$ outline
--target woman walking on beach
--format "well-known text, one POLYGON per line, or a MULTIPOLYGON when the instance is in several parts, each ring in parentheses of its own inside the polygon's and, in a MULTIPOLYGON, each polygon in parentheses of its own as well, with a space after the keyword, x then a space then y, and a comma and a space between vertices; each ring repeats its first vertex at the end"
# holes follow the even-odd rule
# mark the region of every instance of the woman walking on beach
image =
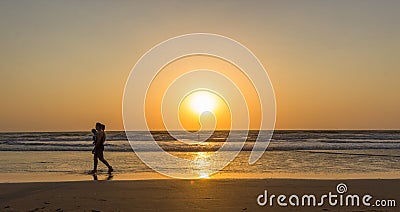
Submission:
POLYGON ((92 171, 89 173, 94 174, 97 172, 98 159, 99 160, 105 164, 108 168, 108 172, 111 173, 113 170, 112 166, 104 159, 103 150, 104 152, 104 143, 106 139, 106 135, 104 131, 106 126, 100 123, 96 123, 96 131, 97 131, 95 136, 96 140, 95 143, 95 147, 93 151, 94 157, 94 167, 92 171))

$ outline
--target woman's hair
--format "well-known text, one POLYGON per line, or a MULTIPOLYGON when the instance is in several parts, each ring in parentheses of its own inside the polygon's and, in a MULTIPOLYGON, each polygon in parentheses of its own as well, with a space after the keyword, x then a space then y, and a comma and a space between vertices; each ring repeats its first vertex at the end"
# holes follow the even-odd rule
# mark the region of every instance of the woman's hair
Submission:
POLYGON ((99 122, 96 123, 96 129, 98 127, 102 130, 104 131, 105 129, 105 125, 99 122))
POLYGON ((92 129, 91 131, 92 133, 96 133, 97 132, 96 129, 92 129))

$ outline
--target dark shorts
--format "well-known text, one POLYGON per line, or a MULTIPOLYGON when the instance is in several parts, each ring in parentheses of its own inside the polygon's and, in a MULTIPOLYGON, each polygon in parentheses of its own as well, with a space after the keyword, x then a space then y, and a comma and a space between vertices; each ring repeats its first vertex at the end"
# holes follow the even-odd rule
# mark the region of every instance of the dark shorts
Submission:
POLYGON ((95 157, 99 158, 103 158, 103 155, 104 147, 99 147, 101 148, 96 149, 94 155, 95 157))

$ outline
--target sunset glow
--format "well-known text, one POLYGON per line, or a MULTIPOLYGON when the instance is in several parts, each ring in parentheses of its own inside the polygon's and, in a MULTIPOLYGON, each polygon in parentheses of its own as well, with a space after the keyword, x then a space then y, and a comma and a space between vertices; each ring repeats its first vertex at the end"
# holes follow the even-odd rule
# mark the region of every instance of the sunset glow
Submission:
MULTIPOLYGON (((179 35, 194 32, 208 32, 227 36, 242 43, 257 56, 268 72, 276 94, 276 129, 398 129, 400 98, 398 98, 400 70, 400 65, 397 61, 399 49, 398 45, 400 36, 398 5, 397 0, 381 4, 373 1, 307 2, 266 1, 254 2, 240 1, 228 7, 225 1, 212 1, 208 4, 196 2, 175 3, 180 7, 166 3, 125 1, 117 6, 111 6, 107 3, 87 4, 74 7, 70 2, 58 1, 41 6, 34 2, 22 4, 14 1, 2 1, 0 8, 0 25, 5 31, 1 34, 2 58, 0 84, 2 104, 0 130, 5 132, 24 131, 84 131, 96 120, 107 123, 107 130, 123 130, 122 111, 122 102, 125 83, 133 66, 144 53, 158 43, 179 35), (92 102, 100 92, 103 100, 99 105, 92 102)), ((149 88, 146 110, 148 122, 154 130, 164 130, 160 112, 160 104, 163 94, 172 82, 187 71, 202 69, 217 71, 233 81, 241 89, 250 109, 251 129, 257 129, 261 123, 257 95, 245 75, 228 62, 217 58, 194 56, 180 59, 164 67, 154 80, 154 86, 149 88)), ((219 82, 214 84, 216 77, 204 74, 172 91, 171 97, 178 97, 179 91, 192 85, 203 88, 215 84, 213 91, 226 90, 232 92, 219 82)), ((218 130, 230 125, 226 118, 218 122, 218 130)), ((239 95, 232 95, 228 100, 237 105, 239 95)), ((176 109, 166 105, 165 110, 168 114, 176 113, 176 109)), ((146 126, 137 124, 134 130, 146 130, 146 126)), ((143 116, 143 110, 131 116, 135 118, 143 116)), ((220 109, 218 104, 213 112, 220 109)))
POLYGON ((200 114, 204 112, 211 112, 215 109, 216 105, 216 101, 217 101, 213 94, 209 93, 211 92, 203 91, 199 91, 190 95, 190 107, 196 112, 200 114))
POLYGON ((185 130, 213 129, 217 126, 217 129, 230 129, 231 120, 230 116, 230 110, 228 105, 221 97, 214 93, 210 91, 206 90, 199 90, 191 93, 184 97, 179 106, 178 110, 180 123, 185 130))

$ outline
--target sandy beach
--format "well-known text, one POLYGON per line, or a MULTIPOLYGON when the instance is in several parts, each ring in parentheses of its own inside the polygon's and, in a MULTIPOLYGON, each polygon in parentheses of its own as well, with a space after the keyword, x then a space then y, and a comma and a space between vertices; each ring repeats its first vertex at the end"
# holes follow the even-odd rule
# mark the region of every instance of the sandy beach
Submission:
POLYGON ((317 207, 305 206, 295 206, 280 207, 275 201, 273 206, 258 206, 257 197, 267 189, 269 195, 273 194, 277 196, 281 194, 290 195, 295 194, 300 196, 306 194, 313 194, 318 197, 329 192, 336 193, 336 187, 340 182, 347 185, 347 194, 357 194, 361 196, 367 194, 373 195, 372 203, 377 199, 394 199, 398 205, 400 194, 400 180, 381 179, 335 180, 267 179, 212 179, 190 180, 177 180, 168 179, 164 180, 105 181, 54 182, 28 183, 6 183, 0 184, 1 211, 272 211, 385 211, 399 211, 398 207, 380 207, 330 206, 327 202, 322 206, 317 207))

